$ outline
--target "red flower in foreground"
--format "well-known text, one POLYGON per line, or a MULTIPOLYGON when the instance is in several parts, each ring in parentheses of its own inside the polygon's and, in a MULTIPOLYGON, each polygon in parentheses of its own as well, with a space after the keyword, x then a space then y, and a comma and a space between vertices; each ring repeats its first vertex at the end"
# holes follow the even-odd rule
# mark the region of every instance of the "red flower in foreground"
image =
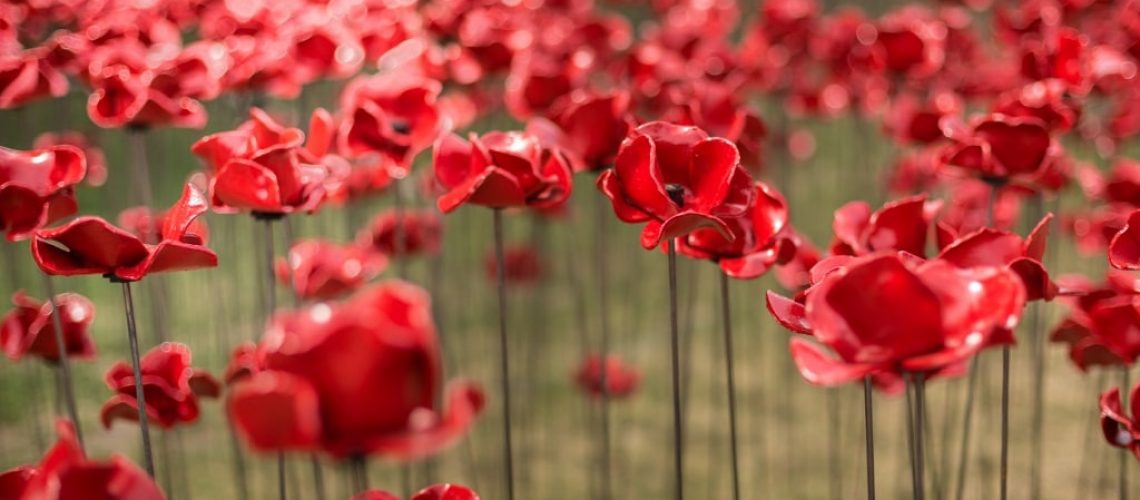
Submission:
POLYGON ((357 244, 370 246, 374 250, 393 257, 399 253, 400 257, 420 255, 435 255, 440 252, 442 241, 442 221, 438 213, 431 211, 403 211, 402 224, 396 211, 388 210, 378 215, 367 228, 357 236, 357 244), (397 234, 402 230, 402 248, 397 249, 397 234))
POLYGON ((76 212, 77 206, 73 190, 74 185, 82 181, 87 172, 86 159, 82 151, 72 146, 56 146, 50 148, 27 151, 20 151, 0 147, 0 230, 5 231, 9 241, 16 241, 24 239, 37 229, 76 212))
POLYGON ((1083 279, 1068 279, 1063 283, 1066 289, 1078 292, 1074 297, 1065 299, 1069 306, 1069 314, 1052 332, 1050 341, 1068 344, 1070 358, 1079 369, 1085 371, 1094 366, 1130 366, 1140 357, 1140 296, 1133 276, 1119 271, 1110 271, 1104 284, 1094 285, 1083 279))
POLYGON ((690 257, 715 261, 728 276, 739 279, 750 279, 760 277, 776 264, 789 262, 796 254, 795 244, 797 240, 789 226, 787 203, 781 194, 773 188, 761 182, 749 184, 747 177, 737 175, 733 180, 740 185, 731 187, 730 203, 741 202, 749 208, 742 216, 723 218, 733 238, 727 238, 712 228, 700 228, 677 240, 679 252, 690 257))
POLYGON ((551 208, 564 202, 571 194, 571 173, 568 162, 561 153, 544 148, 535 136, 520 132, 501 132, 495 131, 479 136, 471 134, 468 142, 451 133, 441 137, 435 146, 433 157, 435 179, 447 191, 436 202, 442 212, 449 213, 466 203, 496 208, 529 206, 540 209, 551 208))
MULTIPOLYGON (((25 295, 23 291, 18 291, 11 297, 15 308, 7 313, 0 322, 0 347, 10 359, 18 360, 28 353, 49 362, 58 362, 59 355, 52 315, 53 306, 47 302, 42 303, 25 295)), ((69 358, 92 358, 95 354, 95 346, 88 330, 94 318, 95 309, 91 301, 79 294, 65 293, 56 296, 53 302, 59 310, 66 352, 69 358)))
POLYGON ((1021 278, 1026 290, 1028 300, 1052 300, 1058 292, 1058 288, 1052 281, 1042 263, 1046 247, 1050 224, 1053 218, 1052 214, 1046 214, 1025 239, 1013 233, 988 228, 984 228, 956 239, 942 250, 938 258, 960 267, 1006 266, 1021 278))
POLYGON ((15 500, 68 499, 140 500, 165 500, 165 495, 148 475, 124 457, 114 455, 110 461, 100 462, 87 459, 80 446, 72 423, 61 419, 57 425, 59 440, 45 455, 38 466, 21 466, 0 474, 0 498, 15 500))
POLYGON ((68 88, 68 78, 51 66, 44 51, 25 51, 21 54, 0 56, 0 109, 12 109, 41 98, 58 98, 66 95, 68 88))
POLYGON ((1044 122, 1034 117, 1013 117, 995 113, 978 119, 970 129, 959 129, 952 127, 946 131, 953 143, 944 150, 942 160, 945 165, 962 169, 984 179, 996 182, 1008 182, 1012 180, 1031 180, 1043 174, 1061 153, 1060 145, 1054 140, 1044 122))
MULTIPOLYGON (((527 246, 515 246, 504 249, 504 279, 508 285, 527 285, 532 284, 540 280, 543 274, 543 268, 542 261, 538 253, 534 248, 527 246)), ((484 262, 487 279, 493 282, 497 279, 497 265, 495 256, 493 252, 485 257, 484 262)))
POLYGON ((95 274, 102 274, 114 279, 125 281, 138 281, 148 274, 217 266, 217 255, 204 246, 201 236, 189 231, 191 223, 207 209, 205 197, 188 183, 184 189, 181 199, 167 212, 161 233, 162 239, 156 244, 146 244, 138 237, 114 226, 100 218, 91 216, 80 217, 61 227, 37 231, 32 247, 33 256, 40 269, 48 274, 65 276, 95 274))
POLYGON ((289 284, 298 297, 308 300, 322 300, 334 298, 355 290, 381 272, 387 265, 387 258, 383 255, 355 245, 343 245, 321 240, 304 240, 295 244, 289 251, 286 258, 278 259, 275 268, 278 280, 284 284, 289 284))
POLYGON ((727 240, 733 237, 724 218, 742 215, 748 207, 729 202, 730 186, 742 184, 733 177, 749 175, 742 168, 736 147, 726 139, 712 138, 696 127, 679 126, 663 122, 651 122, 634 129, 619 151, 614 169, 605 172, 598 178, 598 187, 611 201, 618 219, 630 223, 649 222, 642 231, 641 242, 646 249, 655 248, 664 242, 706 227, 718 230, 727 240))
POLYGON ((604 394, 614 398, 622 398, 633 394, 638 387, 641 377, 639 372, 616 356, 611 355, 603 358, 598 354, 593 353, 586 356, 579 365, 574 375, 574 380, 582 390, 592 397, 599 398, 604 394))
POLYGON ((441 377, 440 355, 428 296, 420 289, 404 282, 390 281, 362 291, 341 304, 322 304, 276 315, 260 345, 264 369, 234 386, 228 410, 238 430, 256 450, 323 450, 337 457, 372 454, 401 459, 414 459, 434 454, 464 436, 483 407, 483 393, 477 385, 462 381, 454 383, 444 398, 447 403, 446 412, 438 406, 441 377))
MULTIPOLYGON (((198 397, 217 398, 220 393, 220 384, 207 372, 191 368, 191 353, 189 347, 180 343, 167 342, 157 346, 141 358, 139 368, 141 372, 148 420, 168 429, 179 423, 191 423, 197 420, 199 414, 198 397)), ((101 408, 101 419, 104 427, 109 428, 115 420, 138 421, 138 402, 136 398, 134 374, 131 366, 125 362, 120 361, 107 370, 105 382, 116 393, 101 408)))
POLYGON ((963 373, 968 359, 985 347, 1010 342, 1026 300, 1024 287, 1014 273, 1002 267, 960 268, 939 260, 924 261, 898 252, 857 258, 837 257, 823 261, 812 270, 818 281, 805 295, 804 302, 796 302, 768 292, 768 309, 781 324, 793 331, 809 334, 839 357, 831 357, 817 344, 793 337, 790 345, 793 358, 803 377, 813 384, 834 386, 871 376, 880 387, 892 391, 901 389, 902 377, 907 372, 925 373, 927 379, 963 373))
POLYGON ((1125 449, 1131 451, 1136 458, 1140 461, 1140 382, 1132 387, 1129 398, 1131 419, 1122 407, 1120 395, 1121 388, 1117 387, 1101 393, 1099 401, 1101 430, 1105 439, 1112 446, 1125 449))

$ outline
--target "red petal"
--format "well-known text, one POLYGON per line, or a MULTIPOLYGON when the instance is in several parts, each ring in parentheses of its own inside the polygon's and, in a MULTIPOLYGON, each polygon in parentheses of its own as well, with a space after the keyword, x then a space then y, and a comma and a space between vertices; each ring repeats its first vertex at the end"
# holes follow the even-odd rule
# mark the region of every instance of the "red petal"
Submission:
POLYGON ((437 203, 441 211, 448 214, 467 202, 492 208, 500 208, 524 206, 526 202, 526 197, 517 180, 509 173, 496 167, 489 167, 478 175, 470 177, 439 198, 437 203))
POLYGON ((268 371, 255 374, 235 386, 229 404, 229 414, 237 429, 254 448, 266 451, 288 449, 308 449, 316 445, 320 437, 321 429, 318 396, 313 386, 301 378, 279 372, 268 371))
POLYGON ((113 226, 102 219, 95 217, 81 217, 60 228, 40 231, 33 242, 33 255, 37 263, 46 273, 56 275, 69 275, 103 273, 119 267, 136 265, 147 257, 148 251, 146 247, 137 237, 113 226))
POLYGON ((1049 213, 1042 218, 1027 237, 1025 241, 1024 255, 1037 261, 1041 262, 1043 261, 1051 224, 1053 217, 1053 213, 1049 213))
POLYGON ((447 403, 446 413, 438 420, 423 428, 417 428, 417 414, 413 413, 409 418, 409 427, 404 433, 380 437, 366 444, 367 449, 388 457, 404 460, 416 459, 431 456, 452 445, 468 433, 476 418, 482 410, 485 403, 484 393, 478 385, 464 381, 451 383, 446 397, 447 403))
POLYGON ((810 383, 823 386, 836 386, 860 380, 873 373, 874 369, 873 365, 867 364, 849 364, 826 354, 816 345, 800 338, 791 338, 789 345, 793 360, 802 376, 810 383))
POLYGON ((169 240, 181 240, 186 231, 195 219, 208 210, 208 203, 204 195, 191 184, 186 184, 179 201, 165 213, 163 219, 162 238, 169 240))
POLYGON ((766 292, 766 305, 769 312, 777 321, 781 325, 793 332, 810 335, 812 334, 812 328, 806 317, 804 305, 775 293, 770 290, 766 292))
POLYGON ((464 486, 452 484, 436 484, 420 491, 413 496, 410 500, 479 500, 479 496, 472 490, 464 486))
POLYGON ((702 141, 693 147, 690 162, 689 176, 693 195, 696 199, 696 211, 708 211, 720 205, 724 200, 728 192, 730 179, 740 164, 740 156, 735 146, 729 141, 719 138, 713 138, 702 141))
POLYGON ((728 241, 732 241, 734 237, 726 223, 718 217, 691 211, 683 211, 668 218, 662 223, 653 220, 644 228, 641 237, 641 241, 644 248, 649 249, 655 248, 666 241, 684 236, 700 228, 711 228, 717 231, 728 241))
POLYGON ((1129 215, 1127 223, 1112 239, 1109 245, 1109 260, 1112 266, 1118 269, 1131 270, 1140 270, 1140 210, 1136 210, 1129 215))
POLYGON ((614 170, 617 182, 625 201, 643 211, 663 219, 675 213, 678 209, 666 193, 661 168, 658 164, 657 153, 654 143, 647 137, 639 136, 624 144, 616 157, 614 170))
POLYGON ((272 213, 279 213, 283 211, 281 195, 276 178, 273 173, 261 165, 249 160, 235 159, 226 164, 211 181, 211 194, 215 205, 272 213))
POLYGON ((928 226, 925 209, 925 196, 917 196, 889 203, 871 216, 864 242, 869 251, 886 250, 904 251, 919 256, 924 256, 928 226))
POLYGON ((631 223, 639 223, 647 221, 651 218, 651 215, 634 206, 627 203, 621 190, 620 184, 614 171, 612 169, 603 171, 599 176, 597 182, 598 189, 610 200, 616 216, 624 222, 631 223))
POLYGON ((835 211, 832 227, 836 239, 848 245, 858 253, 864 253, 863 236, 871 219, 871 209, 868 203, 860 201, 855 201, 844 205, 835 211))

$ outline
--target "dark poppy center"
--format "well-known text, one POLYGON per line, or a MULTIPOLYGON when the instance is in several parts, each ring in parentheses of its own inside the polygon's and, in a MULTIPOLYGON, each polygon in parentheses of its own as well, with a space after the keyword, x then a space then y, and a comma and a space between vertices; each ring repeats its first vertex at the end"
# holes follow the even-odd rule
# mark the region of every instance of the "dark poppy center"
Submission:
POLYGON ((673 202, 679 207, 684 207, 684 186, 677 184, 666 184, 665 189, 666 193, 673 202))
POLYGON ((393 120, 389 123, 393 131, 399 134, 405 135, 409 134, 411 130, 411 126, 409 122, 405 120, 393 120))

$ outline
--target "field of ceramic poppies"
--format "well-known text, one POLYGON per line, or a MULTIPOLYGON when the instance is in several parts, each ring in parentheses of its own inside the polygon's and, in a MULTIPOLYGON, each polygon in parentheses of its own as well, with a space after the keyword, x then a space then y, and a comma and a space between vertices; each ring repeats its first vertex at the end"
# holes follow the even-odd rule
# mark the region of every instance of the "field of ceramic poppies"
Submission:
POLYGON ((1129 376, 1140 346, 1140 0, 950 0, 929 3, 792 0, 285 0, 19 0, 0 3, 0 229, 5 233, 0 290, 10 301, 0 320, 0 500, 313 499, 396 500, 729 499, 1140 499, 1140 386, 1129 376))

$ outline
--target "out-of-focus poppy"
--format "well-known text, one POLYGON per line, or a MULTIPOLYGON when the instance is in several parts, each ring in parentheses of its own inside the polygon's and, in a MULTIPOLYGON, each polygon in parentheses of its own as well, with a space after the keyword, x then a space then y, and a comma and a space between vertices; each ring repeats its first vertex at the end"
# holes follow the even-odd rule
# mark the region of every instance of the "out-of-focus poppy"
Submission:
POLYGON ((1102 393, 1099 398, 1100 422, 1103 435, 1107 442, 1112 446, 1129 450, 1140 461, 1140 416, 1140 382, 1131 388, 1129 400, 1130 404, 1130 412, 1125 412, 1122 405, 1120 391, 1127 388, 1114 387, 1102 393))
POLYGON ((89 498, 113 500, 165 500, 165 495, 148 475, 124 457, 115 455, 108 461, 94 461, 86 457, 76 436, 73 424, 61 419, 57 424, 59 439, 55 445, 45 453, 40 463, 35 466, 23 466, 0 473, 0 497, 15 500, 89 498))
POLYGON ((1112 266, 1119 269, 1132 270, 1140 269, 1140 209, 1130 214, 1124 227, 1110 241, 1108 250, 1109 260, 1112 266))
POLYGON ((724 218, 742 215, 748 207, 728 202, 734 176, 748 176, 741 166, 736 146, 723 138, 711 138, 701 129, 660 122, 650 122, 635 129, 619 151, 614 169, 604 172, 598 179, 598 187, 611 201, 617 217, 627 223, 648 223, 641 233, 642 246, 650 250, 664 242, 706 227, 714 229, 728 239, 733 238, 724 218))
POLYGON ((225 370, 223 381, 227 386, 232 385, 253 375, 261 370, 261 360, 257 350, 257 345, 252 342, 243 342, 236 346, 231 353, 230 359, 225 370))
POLYGON ((921 257, 925 256, 931 221, 940 206, 938 202, 928 202, 924 194, 888 202, 874 213, 866 202, 860 201, 850 202, 835 211, 833 225, 834 239, 830 246, 830 254, 859 256, 886 250, 903 251, 921 257))
POLYGON ((431 211, 404 211, 402 218, 395 210, 388 210, 375 217, 369 226, 360 232, 357 237, 357 244, 367 246, 385 255, 404 257, 422 255, 435 255, 439 253, 442 241, 442 221, 438 213, 431 211), (397 233, 402 233, 401 247, 397 249, 397 233))
MULTIPOLYGON (((598 171, 612 166, 618 150, 632 125, 628 112, 630 98, 627 92, 598 93, 579 89, 573 91, 554 103, 549 120, 555 129, 549 142, 559 146, 567 154, 574 171, 598 171)), ((540 122, 545 119, 538 118, 528 123, 528 131, 542 136, 540 122)))
POLYGON ((418 492, 412 496, 410 500, 479 500, 479 496, 471 489, 461 485, 444 483, 430 486, 418 492))
MULTIPOLYGON (((532 285, 541 279, 544 273, 542 260, 535 248, 525 245, 517 245, 504 249, 504 280, 509 285, 532 285)), ((484 268, 487 279, 493 282, 497 279, 497 265, 494 253, 488 253, 484 259, 484 268)))
POLYGON ((80 149, 70 146, 54 146, 49 148, 29 151, 19 151, 0 147, 0 229, 4 230, 9 241, 17 241, 27 238, 37 229, 76 212, 78 207, 74 194, 74 186, 84 179, 87 172, 86 157, 80 149))
POLYGON ((611 398, 623 398, 631 395, 637 390, 641 377, 640 373, 634 368, 615 355, 609 355, 604 358, 599 354, 591 353, 584 358, 577 368, 574 374, 574 379, 578 386, 588 395, 597 399, 605 395, 611 398))
POLYGON ((1026 290, 1028 300, 1052 300, 1058 292, 1058 286, 1054 284, 1042 263, 1046 247, 1051 222, 1053 218, 1052 214, 1046 214, 1025 239, 1015 234, 990 228, 983 228, 969 234, 956 238, 940 235, 940 240, 953 242, 943 247, 938 258, 960 267, 1006 266, 1021 278, 1026 290))
POLYGON ((67 94, 69 88, 67 78, 50 64, 46 57, 47 52, 33 49, 17 54, 0 56, 0 109, 12 109, 42 98, 58 98, 67 94))
MULTIPOLYGON (((55 334, 52 304, 42 303, 29 297, 22 291, 17 291, 11 299, 15 307, 0 320, 0 346, 10 359, 17 360, 30 354, 52 363, 59 361, 59 352, 55 334)), ((95 354, 95 346, 88 330, 94 319, 95 311, 93 303, 87 298, 75 293, 64 293, 56 296, 53 302, 58 311, 66 352, 69 358, 92 358, 95 354)))
POLYGON ((408 460, 432 455, 459 439, 468 431, 484 405, 483 392, 477 385, 461 381, 453 384, 444 398, 446 410, 438 403, 441 380, 440 354, 431 317, 430 299, 421 289, 403 282, 389 281, 361 291, 342 304, 318 304, 305 309, 279 313, 271 323, 260 345, 265 369, 235 385, 229 403, 229 412, 238 430, 254 448, 265 450, 323 450, 334 456, 375 455, 408 460), (361 401, 373 402, 362 406, 361 401))
POLYGON ((289 285, 298 297, 307 300, 323 300, 335 298, 355 290, 387 268, 387 259, 384 255, 367 248, 354 245, 341 245, 325 240, 300 240, 290 248, 286 257, 278 260, 275 267, 277 278, 281 283, 289 285))
POLYGON ((410 69, 398 69, 381 75, 360 78, 350 83, 341 97, 344 119, 340 126, 339 149, 341 153, 351 157, 358 157, 370 154, 379 154, 392 166, 391 177, 402 178, 408 174, 412 159, 435 141, 441 130, 440 114, 437 102, 441 89, 441 84, 410 69))
MULTIPOLYGON (((141 358, 139 368, 141 374, 148 421, 165 428, 171 428, 178 424, 195 422, 199 415, 198 397, 217 398, 222 390, 220 384, 209 373, 191 367, 191 353, 189 347, 179 343, 167 342, 157 346, 141 358)), ((139 412, 133 368, 125 362, 119 361, 106 372, 105 381, 115 394, 101 408, 101 420, 105 428, 110 428, 115 420, 137 421, 139 412)))
POLYGON ((103 186, 107 177, 107 168, 105 156, 102 150, 82 132, 72 131, 46 132, 37 136, 33 144, 34 150, 47 150, 55 146, 72 146, 82 151, 86 160, 87 171, 84 180, 88 185, 95 187, 103 186))
POLYGON ((479 136, 471 133, 469 142, 453 134, 443 135, 435 145, 433 156, 435 179, 447 191, 437 201, 440 210, 448 214, 466 203, 496 208, 531 206, 538 209, 549 208, 564 203, 571 193, 571 173, 568 161, 559 151, 544 148, 536 136, 520 132, 502 132, 494 131, 479 136))
POLYGON ((1000 114, 991 114, 976 119, 971 127, 965 128, 944 122, 945 133, 953 141, 943 152, 942 161, 944 165, 957 168, 991 182, 1007 182, 1036 177, 1062 154, 1060 145, 1051 135, 1044 122, 1035 117, 1013 117, 1000 114))
POLYGON ((146 244, 137 236, 114 226, 100 218, 92 216, 80 217, 61 227, 37 231, 32 244, 33 257, 41 270, 48 274, 65 276, 99 274, 122 281, 138 281, 148 274, 217 266, 217 255, 206 247, 201 234, 195 234, 189 230, 194 220, 208 209, 204 195, 191 185, 187 184, 179 201, 166 214, 160 240, 157 244, 146 244))
POLYGON ((1063 297, 1063 301, 1069 306, 1069 313, 1052 332, 1050 341, 1068 344, 1070 358, 1079 369, 1085 371, 1094 366, 1129 366, 1140 356, 1140 315, 1137 311, 1138 293, 1134 277, 1123 271, 1109 271, 1104 284, 1094 285, 1083 277, 1064 277, 1060 280, 1062 288, 1075 293, 1070 297, 1063 297))
POLYGON ((743 203, 749 208, 742 216, 723 218, 733 238, 726 238, 711 227, 698 229, 677 240, 678 252, 689 257, 712 260, 729 276, 738 279, 750 279, 760 277, 775 265, 790 261, 796 253, 795 244, 797 240, 789 226, 787 203, 781 194, 773 188, 761 182, 756 182, 749 185, 747 177, 737 175, 726 203, 743 203))

